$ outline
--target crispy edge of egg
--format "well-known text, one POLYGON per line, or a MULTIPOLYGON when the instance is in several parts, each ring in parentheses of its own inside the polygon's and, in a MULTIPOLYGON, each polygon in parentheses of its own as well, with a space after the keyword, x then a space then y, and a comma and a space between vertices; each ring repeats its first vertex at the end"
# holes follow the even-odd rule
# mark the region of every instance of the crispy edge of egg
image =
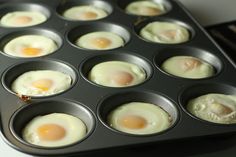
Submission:
POLYGON ((41 55, 35 56, 35 57, 45 56, 54 52, 58 49, 58 46, 54 40, 48 37, 47 37, 40 35, 24 35, 14 38, 7 43, 6 44, 3 49, 4 53, 8 54, 8 55, 25 58, 34 57, 34 56, 24 56, 19 52, 18 52, 21 47, 32 47, 36 45, 37 45, 37 48, 42 48, 42 50, 41 55))
POLYGON ((210 94, 203 95, 193 99, 189 100, 188 104, 187 105, 187 111, 188 111, 195 116, 199 118, 210 122, 222 124, 232 124, 236 123, 236 96, 234 95, 227 95, 223 94, 209 93, 210 94), (216 113, 212 112, 212 109, 208 106, 211 105, 214 103, 221 104, 221 103, 225 106, 233 110, 232 111, 232 112, 228 114, 224 115, 217 115, 216 113))
POLYGON ((93 50, 109 50, 117 48, 124 46, 125 42, 123 38, 119 35, 112 32, 100 31, 96 32, 94 32, 88 33, 84 35, 83 35, 76 40, 75 44, 80 47, 83 48, 93 50), (111 42, 111 47, 109 44, 109 46, 105 48, 101 48, 93 46, 90 41, 92 41, 92 39, 96 39, 97 38, 105 38, 110 40, 111 42))
POLYGON ((213 66, 210 64, 198 58, 189 56, 173 56, 175 57, 171 57, 164 61, 161 66, 161 69, 170 74, 176 76, 184 78, 188 78, 197 79, 209 77, 214 75, 215 74, 215 70, 213 66), (200 66, 199 64, 198 67, 193 67, 193 69, 188 70, 184 71, 180 66, 183 65, 179 62, 184 59, 195 59, 200 62, 200 66))
POLYGON ((96 65, 90 70, 88 77, 89 80, 97 84, 110 87, 124 87, 133 86, 141 83, 145 81, 147 77, 146 74, 145 70, 137 65, 130 63, 122 61, 106 61, 108 62, 103 62, 96 65), (121 71, 123 71, 127 72, 132 75, 134 80, 129 84, 124 86, 122 86, 115 84, 109 84, 111 83, 109 79, 107 81, 106 76, 104 79, 103 76, 105 75, 110 71, 114 71, 115 66, 118 70, 121 65, 121 71), (106 69, 105 73, 104 75, 103 69, 106 69), (108 81, 110 82, 105 82, 108 81))
POLYGON ((62 113, 52 113, 46 115, 34 117, 29 123, 27 123, 22 132, 22 136, 25 141, 35 145, 49 147, 55 147, 66 146, 78 142, 83 139, 86 135, 87 131, 87 127, 82 120, 74 116, 62 113), (61 126, 66 130, 66 134, 64 138, 60 140, 54 141, 40 141, 40 139, 36 132, 37 132, 38 127, 45 124, 56 124, 61 126), (77 130, 71 133, 70 129, 77 130), (67 138, 71 140, 69 141, 64 140, 67 138), (60 119, 59 121, 57 120, 55 122, 55 119, 60 119), (47 121, 43 122, 45 121, 43 120, 49 120, 47 121), (39 126, 36 124, 40 124, 39 126), (68 131, 70 131, 69 133, 68 135, 68 131), (73 125, 76 124, 78 125, 73 125))
POLYGON ((46 21, 47 19, 47 18, 43 13, 35 11, 12 11, 14 12, 10 12, 6 14, 1 18, 0 22, 2 26, 11 27, 25 27, 37 25, 42 23, 46 21), (14 18, 18 16, 30 16, 28 17, 32 18, 32 22, 28 23, 30 24, 26 24, 24 25, 25 24, 19 25, 17 26, 16 24, 12 24, 11 22, 13 19, 14 18))
POLYGON ((163 109, 157 105, 149 103, 139 102, 129 102, 131 103, 126 103, 121 105, 114 109, 108 114, 107 121, 108 125, 113 128, 119 131, 126 133, 137 135, 144 135, 158 133, 163 131, 167 129, 171 126, 172 122, 172 119, 168 113, 163 109), (119 121, 122 116, 129 115, 133 115, 131 114, 143 117, 147 122, 147 126, 143 128, 139 129, 131 129, 120 126, 119 121), (166 122, 162 124, 160 128, 156 127, 159 125, 160 127, 160 122, 164 122, 162 121, 166 122))
POLYGON ((188 29, 181 25, 169 22, 160 22, 156 21, 148 24, 144 27, 141 29, 140 33, 139 33, 141 37, 149 41, 158 43, 169 44, 177 44, 186 42, 190 40, 190 34, 188 29), (169 30, 176 30, 177 35, 174 36, 176 37, 172 40, 167 39, 167 40, 160 36, 160 32, 161 33, 169 30))
POLYGON ((34 71, 29 71, 22 74, 17 77, 13 82, 11 86, 11 90, 16 93, 19 94, 30 96, 48 96, 60 93, 70 88, 72 83, 72 77, 67 74, 63 73, 59 71, 49 70, 36 70, 34 71), (42 91, 33 87, 32 83, 40 78, 42 79, 46 79, 49 78, 49 79, 53 78, 53 75, 56 75, 60 80, 61 81, 56 80, 56 83, 60 83, 59 86, 55 85, 55 82, 53 82, 53 88, 52 88, 47 91, 42 91), (32 78, 33 74, 35 76, 32 78))

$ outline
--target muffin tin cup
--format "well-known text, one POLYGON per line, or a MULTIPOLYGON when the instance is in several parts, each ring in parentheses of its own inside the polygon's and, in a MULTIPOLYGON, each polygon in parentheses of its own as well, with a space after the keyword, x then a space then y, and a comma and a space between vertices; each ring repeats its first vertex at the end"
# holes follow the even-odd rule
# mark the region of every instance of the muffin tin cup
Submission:
MULTIPOLYGON (((75 47, 80 49, 92 51, 109 51, 107 50, 98 50, 88 49, 80 47, 75 44, 76 40, 82 36, 89 33, 102 31, 106 32, 110 32, 119 35, 124 41, 125 46, 129 41, 130 39, 130 33, 122 26, 116 24, 110 23, 98 22, 100 23, 96 23, 81 25, 75 28, 68 32, 67 37, 68 37, 68 41, 75 47)), ((116 48, 117 49, 121 47, 116 48)))
POLYGON ((30 96, 30 98, 44 98, 54 96, 61 94, 65 92, 74 86, 77 81, 77 74, 75 69, 71 66, 66 63, 56 60, 36 60, 32 61, 24 62, 14 65, 4 72, 2 78, 2 83, 6 90, 11 93, 15 95, 16 93, 11 90, 11 86, 13 82, 17 77, 26 72, 38 70, 52 70, 61 72, 70 76, 72 80, 71 87, 68 89, 62 92, 51 95, 45 96, 30 96))
POLYGON ((180 20, 172 19, 173 18, 159 17, 153 18, 155 17, 151 18, 149 18, 147 19, 141 20, 134 25, 134 30, 136 34, 136 36, 142 40, 151 44, 169 45, 182 45, 190 42, 192 41, 195 35, 195 31, 191 25, 187 23, 180 20), (147 25, 153 22, 167 22, 171 23, 176 24, 185 28, 189 33, 189 40, 184 42, 178 43, 163 43, 151 41, 140 36, 140 31, 147 25))
POLYGON ((60 36, 58 32, 55 32, 51 30, 41 29, 23 29, 25 30, 15 31, 13 32, 4 36, 0 39, 0 50, 3 55, 14 58, 22 58, 26 59, 33 58, 37 58, 47 56, 52 54, 59 50, 63 44, 62 38, 60 36), (54 41, 58 48, 53 52, 47 55, 40 56, 36 57, 27 57, 27 58, 15 56, 10 55, 4 52, 4 48, 7 43, 16 38, 25 35, 38 35, 46 37, 52 39, 54 41))
POLYGON ((98 106, 97 110, 97 114, 100 121, 108 128, 115 132, 126 135, 131 136, 151 136, 158 135, 162 133, 164 133, 174 127, 175 125, 178 121, 180 115, 178 110, 175 104, 170 100, 164 96, 160 95, 160 94, 144 91, 143 92, 139 91, 129 91, 125 92, 122 92, 107 96, 106 97, 102 99, 98 106), (107 123, 107 118, 109 113, 116 108, 123 104, 129 103, 132 102, 139 102, 150 103, 158 106, 168 113, 172 119, 170 127, 163 131, 151 134, 139 135, 132 134, 119 131, 111 127, 107 123))
MULTIPOLYGON (((80 6, 94 6, 100 9, 102 9, 108 14, 105 18, 110 15, 113 11, 113 9, 112 5, 108 2, 101 0, 85 0, 87 1, 81 0, 71 0, 69 1, 61 1, 61 2, 57 8, 57 11, 59 15, 60 15, 62 19, 70 21, 76 21, 85 22, 87 21, 83 21, 70 19, 67 18, 62 16, 65 11, 73 7, 80 6)), ((96 21, 101 19, 96 19, 94 20, 88 20, 91 21, 96 21)))
POLYGON ((206 84, 206 83, 204 84, 196 84, 186 88, 181 92, 178 99, 179 99, 179 103, 184 111, 193 118, 204 123, 207 123, 211 125, 215 125, 232 126, 236 126, 236 124, 227 124, 215 123, 201 119, 192 114, 186 109, 188 102, 192 99, 208 94, 212 94, 212 93, 216 94, 235 95, 236 95, 236 87, 230 85, 224 84, 214 84, 210 83, 206 84))
POLYGON ((177 48, 167 48, 163 50, 156 55, 154 57, 154 63, 157 68, 164 73, 169 76, 176 78, 187 79, 192 79, 190 78, 186 78, 173 75, 165 71, 161 68, 162 64, 168 59, 175 56, 188 56, 195 57, 204 61, 209 64, 213 66, 215 73, 213 76, 211 76, 204 78, 193 79, 191 80, 208 79, 212 77, 215 77, 221 73, 223 69, 224 66, 222 62, 218 57, 213 54, 202 49, 191 47, 179 47, 177 48))
MULTIPOLYGON (((18 11, 36 11, 41 13, 46 16, 47 19, 49 19, 51 15, 51 13, 49 9, 50 8, 48 8, 41 4, 33 3, 10 3, 8 4, 3 4, 0 8, 0 17, 1 17, 8 13, 18 11)), ((6 26, 0 25, 0 27, 10 28, 14 29, 15 27, 6 26)), ((25 27, 34 27, 32 26, 22 26, 25 27)), ((40 24, 36 24, 38 25, 42 24, 41 22, 40 24)), ((47 22, 47 20, 44 22, 43 23, 47 22)))
POLYGON ((25 145, 32 147, 44 149, 56 149, 64 147, 68 147, 72 145, 75 145, 81 142, 87 138, 93 131, 95 127, 96 123, 93 113, 86 107, 80 103, 75 102, 68 100, 61 99, 59 100, 47 100, 30 104, 27 105, 20 108, 15 112, 11 118, 9 125, 11 132, 15 138, 25 145), (42 116, 44 115, 51 114, 52 113, 63 113, 74 116, 74 117, 78 118, 83 121, 83 122, 86 126, 87 127, 86 136, 84 137, 80 140, 78 142, 63 146, 55 147, 38 146, 27 142, 22 138, 22 131, 29 121, 38 116, 42 116))
MULTIPOLYGON (((107 54, 95 55, 93 56, 88 58, 82 62, 79 68, 81 70, 79 70, 83 78, 92 84, 99 87, 110 88, 124 88, 133 87, 133 86, 123 87, 110 87, 97 84, 89 80, 88 77, 89 73, 93 67, 100 63, 110 61, 121 61, 134 64, 138 66, 144 70, 146 74, 146 78, 144 82, 140 84, 142 84, 149 80, 151 78, 153 71, 153 69, 151 65, 144 59, 135 55, 125 53, 121 51, 122 52, 112 53, 107 54)), ((136 86, 141 85, 139 84, 135 85, 133 85, 136 86)))
MULTIPOLYGON (((172 5, 167 1, 163 0, 151 0, 151 2, 152 2, 163 5, 165 10, 164 12, 159 15, 153 16, 150 17, 154 17, 160 16, 166 14, 172 9, 172 5)), ((136 0, 128 0, 124 1, 122 0, 118 0, 118 1, 117 3, 121 10, 128 15, 133 16, 139 16, 141 15, 129 14, 131 13, 126 13, 125 9, 130 3, 138 1, 136 0)), ((150 16, 143 16, 145 17, 149 17, 150 16)))

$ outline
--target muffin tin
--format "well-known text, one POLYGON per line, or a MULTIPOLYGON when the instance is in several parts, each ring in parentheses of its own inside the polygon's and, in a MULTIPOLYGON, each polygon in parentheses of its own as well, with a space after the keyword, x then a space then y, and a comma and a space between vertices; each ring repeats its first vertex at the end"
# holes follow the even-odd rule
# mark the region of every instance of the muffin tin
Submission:
POLYGON ((25 34, 43 34, 55 40, 59 47, 57 51, 49 55, 35 58, 19 58, 6 55, 2 52, 0 58, 1 67, 0 68, 2 85, 0 88, 0 99, 1 133, 6 142, 14 148, 25 153, 38 156, 53 156, 78 155, 87 152, 112 148, 118 148, 158 143, 165 141, 173 142, 177 140, 196 137, 215 136, 222 134, 228 134, 236 131, 236 125, 229 125, 215 124, 201 120, 188 113, 185 108, 187 101, 193 98, 204 94, 211 93, 236 94, 236 85, 235 78, 232 77, 235 72, 236 65, 233 62, 214 42, 183 6, 176 1, 168 0, 153 0, 162 3, 166 6, 167 12, 159 16, 149 17, 143 17, 126 14, 123 9, 126 5, 135 0, 71 0, 67 1, 61 0, 37 0, 33 1, 27 0, 12 0, 11 2, 7 1, 0 4, 0 10, 1 16, 6 12, 18 10, 39 10, 46 14, 49 19, 45 22, 35 26, 20 28, 9 28, 0 26, 0 50, 2 50, 5 43, 15 37, 25 34), (80 118, 87 124, 88 132, 85 138, 77 143, 68 146, 56 148, 48 148, 31 145, 22 140, 21 133, 22 127, 31 119, 38 115, 50 114, 54 112, 60 112, 70 114, 80 118), (139 136, 122 133, 111 128, 106 122, 106 116, 111 110, 119 105, 131 101, 138 101, 152 103, 159 105, 171 115, 173 119, 172 126, 167 130, 156 134, 139 136), (32 70, 57 70, 69 74, 73 80, 72 87, 64 92, 50 96, 44 97, 32 97, 24 101, 10 90, 10 86, 14 78, 27 71, 32 70), (141 84, 135 86, 124 88, 115 88, 100 86, 89 81, 86 77, 90 69, 98 63, 112 60, 126 61, 140 65, 147 72, 147 79, 141 84), (166 59, 177 55, 188 55, 198 57, 208 62, 214 66, 216 73, 214 76, 202 79, 188 79, 176 77, 163 72, 160 68, 160 64, 166 59), (146 41, 139 37, 138 32, 144 25, 153 21, 169 21, 180 24, 188 28, 191 34, 191 39, 187 42, 179 44, 161 44, 146 41), (112 50, 98 51, 79 48, 73 44, 76 38, 91 31, 101 31, 99 30, 116 32, 124 38, 125 42, 125 46, 112 50), (78 4, 94 4, 106 9, 109 15, 103 19, 92 21, 79 21, 67 20, 60 15, 62 11, 69 7, 78 4))

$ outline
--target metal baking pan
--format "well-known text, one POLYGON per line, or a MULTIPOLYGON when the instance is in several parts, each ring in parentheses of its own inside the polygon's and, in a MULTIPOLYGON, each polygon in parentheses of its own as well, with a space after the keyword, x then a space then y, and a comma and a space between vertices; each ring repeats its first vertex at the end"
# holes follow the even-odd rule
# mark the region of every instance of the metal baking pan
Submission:
POLYGON ((159 16, 151 17, 140 17, 126 14, 123 10, 125 6, 133 0, 57 0, 45 1, 47 0, 37 0, 33 1, 27 0, 3 1, 0 6, 0 17, 8 11, 19 10, 28 10, 37 9, 44 12, 48 20, 42 24, 25 28, 9 28, 0 26, 0 50, 2 51, 4 44, 11 39, 17 36, 25 34, 43 34, 48 36, 55 40, 60 47, 56 52, 49 55, 32 59, 26 59, 8 56, 3 53, 0 54, 0 61, 1 65, 0 70, 1 76, 0 99, 1 131, 3 139, 14 148, 25 153, 38 156, 54 156, 77 155, 87 152, 90 152, 112 148, 124 148, 158 143, 168 141, 182 140, 197 137, 215 136, 219 135, 232 133, 236 131, 236 125, 223 125, 206 122, 194 117, 186 111, 185 107, 188 100, 194 97, 213 92, 228 94, 236 94, 236 81, 232 76, 235 72, 235 65, 231 60, 215 43, 211 38, 189 13, 179 2, 171 0, 157 0, 166 6, 168 12, 159 16), (45 148, 34 146, 23 141, 21 135, 21 131, 23 127, 29 120, 38 115, 48 114, 54 112, 62 112, 80 117, 84 121, 87 126, 88 130, 86 137, 77 143, 65 147, 55 148, 45 148), (130 101, 143 101, 153 103, 157 103, 169 113, 173 119, 172 127, 165 131, 155 134, 143 136, 139 136, 122 133, 111 128, 106 123, 106 117, 109 112, 118 105, 130 101), (9 87, 14 79, 22 73, 31 70, 36 70, 45 69, 58 70, 68 74, 72 77, 73 81, 72 87, 66 91, 52 96, 42 97, 33 97, 28 101, 23 101, 12 92, 9 87), (112 60, 127 61, 133 63, 137 63, 144 68, 147 74, 147 80, 143 83, 134 87, 120 88, 112 88, 99 86, 87 80, 86 76, 92 66, 103 61, 109 61, 112 60), (165 59, 177 55, 188 55, 200 58, 212 64, 216 70, 216 74, 211 77, 203 79, 185 79, 172 76, 164 72, 160 69, 160 65, 165 59), (137 32, 141 29, 143 25, 152 21, 168 21, 180 23, 188 28, 191 34, 191 38, 188 42, 173 45, 159 44, 145 41, 138 36, 137 32), (81 35, 95 30, 98 31, 114 31, 124 38, 126 45, 120 48, 99 52, 78 48, 73 43, 75 39, 81 35), (95 3, 105 8, 110 14, 107 18, 94 21, 80 22, 71 20, 67 20, 60 15, 66 8, 78 4, 91 4, 95 3))

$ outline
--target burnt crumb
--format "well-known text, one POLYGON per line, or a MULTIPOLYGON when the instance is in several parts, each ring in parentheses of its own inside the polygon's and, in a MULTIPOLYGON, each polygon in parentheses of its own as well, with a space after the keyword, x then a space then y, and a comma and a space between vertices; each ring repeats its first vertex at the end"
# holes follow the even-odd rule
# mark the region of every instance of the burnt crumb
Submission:
POLYGON ((29 96, 24 95, 16 93, 18 94, 15 95, 21 99, 21 100, 25 102, 29 102, 31 99, 31 97, 29 96))

